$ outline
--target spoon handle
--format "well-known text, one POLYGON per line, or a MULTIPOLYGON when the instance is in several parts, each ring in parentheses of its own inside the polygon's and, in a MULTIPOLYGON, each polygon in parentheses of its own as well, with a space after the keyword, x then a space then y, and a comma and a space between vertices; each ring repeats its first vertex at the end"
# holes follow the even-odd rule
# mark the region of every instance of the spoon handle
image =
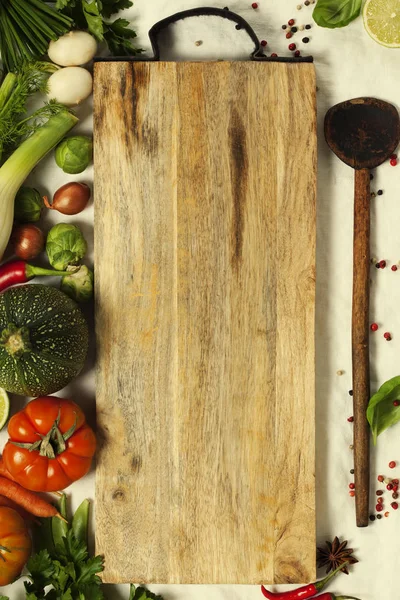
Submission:
POLYGON ((356 519, 357 527, 368 527, 369 511, 369 446, 370 434, 366 414, 370 393, 369 356, 369 292, 370 270, 370 174, 368 169, 355 170, 354 227, 353 256, 353 294, 352 317, 352 354, 353 388, 354 434, 354 452, 356 519))

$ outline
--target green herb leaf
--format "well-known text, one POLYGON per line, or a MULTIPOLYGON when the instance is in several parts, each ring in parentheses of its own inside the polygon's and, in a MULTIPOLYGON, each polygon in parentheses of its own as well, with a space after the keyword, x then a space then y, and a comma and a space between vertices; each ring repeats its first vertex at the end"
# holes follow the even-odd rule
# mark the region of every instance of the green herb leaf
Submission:
POLYGON ((113 22, 104 22, 104 38, 112 55, 117 56, 128 56, 137 55, 143 51, 135 48, 130 41, 137 37, 136 33, 133 30, 129 29, 129 22, 125 19, 119 18, 113 22))
POLYGON ((332 28, 345 27, 353 20, 359 16, 361 10, 362 0, 318 0, 313 12, 314 21, 321 27, 332 28))
POLYGON ((376 446, 377 437, 388 428, 400 421, 400 407, 394 406, 393 403, 396 400, 400 400, 400 376, 396 376, 383 384, 378 391, 371 398, 367 410, 367 418, 371 428, 374 443, 376 446))
POLYGON ((1 595, 0 598, 0 600, 9 600, 9 598, 5 596, 1 595))
POLYGON ((133 2, 130 0, 101 0, 101 12, 104 17, 108 19, 114 14, 116 14, 120 11, 128 8, 132 6, 133 2))
POLYGON ((131 585, 130 589, 130 593, 129 600, 163 600, 162 596, 154 594, 145 588, 140 586, 140 587, 135 588, 135 586, 131 585))
POLYGON ((48 579, 53 575, 54 571, 54 567, 53 562, 47 550, 43 550, 36 554, 35 554, 28 560, 27 567, 33 579, 34 578, 40 578, 44 581, 48 579))
POLYGON ((102 41, 104 39, 103 32, 103 19, 100 13, 98 3, 96 0, 89 2, 86 0, 82 0, 82 5, 83 11, 88 27, 89 33, 91 33, 98 41, 102 41))

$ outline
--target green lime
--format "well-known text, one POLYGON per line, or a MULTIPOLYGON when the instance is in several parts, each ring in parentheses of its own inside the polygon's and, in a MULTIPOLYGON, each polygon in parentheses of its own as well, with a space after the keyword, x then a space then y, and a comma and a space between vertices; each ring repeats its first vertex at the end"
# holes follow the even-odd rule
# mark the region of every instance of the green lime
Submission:
POLYGON ((3 428, 7 421, 9 416, 10 406, 9 396, 8 395, 6 391, 2 388, 0 388, 0 430, 3 428))
POLYGON ((363 10, 364 26, 370 36, 378 43, 387 47, 396 48, 400 47, 400 0, 366 0, 363 10))

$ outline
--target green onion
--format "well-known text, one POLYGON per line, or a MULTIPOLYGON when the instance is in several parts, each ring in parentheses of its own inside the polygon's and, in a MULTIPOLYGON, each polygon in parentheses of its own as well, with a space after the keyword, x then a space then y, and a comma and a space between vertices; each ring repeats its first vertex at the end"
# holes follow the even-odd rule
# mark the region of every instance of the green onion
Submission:
POLYGON ((46 53, 50 40, 55 40, 72 28, 73 21, 67 16, 46 5, 42 0, 0 0, 0 52, 4 65, 8 71, 18 70, 24 62, 40 57, 46 53))
POLYGON ((66 134, 78 121, 77 117, 66 110, 48 118, 47 122, 39 127, 35 132, 22 143, 6 161, 0 169, 0 260, 3 255, 11 235, 14 213, 14 202, 16 193, 26 178, 39 161, 53 148, 57 145, 66 134))

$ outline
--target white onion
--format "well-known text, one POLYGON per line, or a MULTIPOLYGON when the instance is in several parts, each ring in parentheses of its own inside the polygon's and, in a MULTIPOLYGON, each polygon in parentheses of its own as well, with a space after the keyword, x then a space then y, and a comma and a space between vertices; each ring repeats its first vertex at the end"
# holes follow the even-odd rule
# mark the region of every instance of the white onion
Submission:
POLYGON ((77 105, 85 99, 91 94, 93 82, 91 74, 85 69, 81 67, 65 67, 57 71, 51 75, 48 81, 48 98, 55 99, 59 102, 69 107, 77 105))
POLYGON ((92 60, 96 53, 97 49, 97 42, 89 33, 82 31, 71 31, 54 41, 50 41, 48 55, 51 61, 58 65, 65 66, 75 66, 82 65, 92 60))

